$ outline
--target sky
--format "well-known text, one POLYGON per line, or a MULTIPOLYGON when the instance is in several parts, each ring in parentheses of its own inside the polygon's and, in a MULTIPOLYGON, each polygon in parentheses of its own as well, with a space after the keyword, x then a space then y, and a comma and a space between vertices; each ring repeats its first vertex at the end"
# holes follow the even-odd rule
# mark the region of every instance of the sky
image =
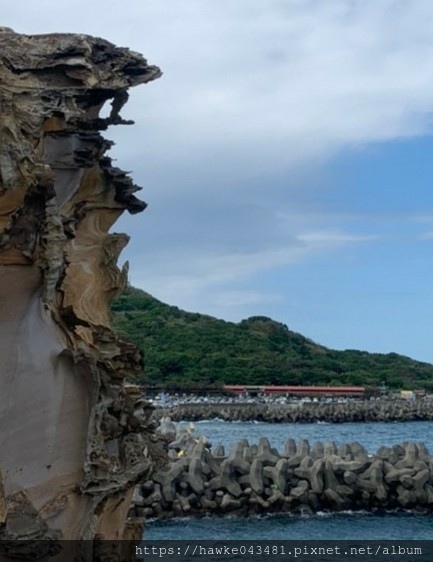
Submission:
POLYGON ((111 127, 106 135, 117 143, 110 153, 120 167, 131 172, 134 181, 143 188, 140 196, 150 205, 142 215, 124 215, 113 230, 127 232, 132 238, 120 261, 129 260, 131 283, 169 304, 233 321, 255 315, 266 315, 330 348, 400 353, 422 361, 433 362, 433 79, 433 2, 429 0, 159 0, 95 1, 90 0, 15 0, 2 6, 2 24, 22 33, 74 32, 96 35, 141 53, 164 74, 156 81, 133 89, 121 116, 136 121, 134 126, 111 127))

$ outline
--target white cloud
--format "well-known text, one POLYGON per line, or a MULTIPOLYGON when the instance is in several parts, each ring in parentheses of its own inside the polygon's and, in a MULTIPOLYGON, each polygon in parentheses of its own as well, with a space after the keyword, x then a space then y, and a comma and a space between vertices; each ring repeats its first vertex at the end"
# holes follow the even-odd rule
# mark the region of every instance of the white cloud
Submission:
POLYGON ((431 230, 429 231, 427 231, 421 234, 419 237, 422 240, 429 240, 433 239, 433 231, 431 230))
POLYGON ((343 244, 361 242, 365 242, 377 240, 379 236, 371 235, 359 235, 336 231, 322 231, 313 231, 301 233, 297 236, 298 240, 305 243, 312 244, 317 247, 321 247, 325 246, 329 248, 334 248, 343 244))
POLYGON ((215 254, 204 256, 200 251, 178 254, 169 251, 147 255, 145 268, 135 267, 131 273, 131 280, 134 285, 141 286, 162 300, 168 302, 174 302, 189 310, 215 310, 224 308, 226 316, 230 316, 229 310, 233 308, 237 309, 250 305, 276 302, 283 299, 281 294, 267 294, 254 290, 236 287, 254 277, 275 269, 286 269, 327 252, 331 252, 349 245, 375 241, 377 237, 352 234, 339 231, 309 231, 297 236, 297 239, 284 246, 265 248, 254 252, 215 254))
MULTIPOLYGON (((3 7, 3 20, 21 32, 78 31, 100 35, 144 53, 150 61, 161 66, 165 75, 157 82, 135 91, 126 113, 137 121, 135 127, 111 132, 120 141, 114 153, 146 180, 150 170, 153 180, 165 167, 186 170, 195 165, 202 177, 223 167, 237 170, 238 176, 246 178, 278 169, 289 170, 295 165, 331 156, 346 146, 421 134, 430 131, 433 102, 433 41, 431 37, 433 6, 430 0, 403 2, 399 0, 299 0, 293 1, 263 0, 131 0, 125 5, 113 0, 92 3, 66 0, 60 4, 51 0, 31 4, 18 1, 3 7)), ((166 185, 167 190, 187 189, 191 182, 183 181, 166 185)))
POLYGON ((145 187, 144 197, 151 205, 143 217, 120 227, 133 234, 130 249, 132 282, 176 304, 183 298, 195 309, 225 293, 252 303, 261 290, 238 286, 266 271, 290 267, 350 244, 375 242, 374 233, 355 233, 342 216, 322 214, 319 194, 321 173, 327 161, 349 147, 359 148, 371 143, 426 134, 432 131, 433 87, 433 2, 426 0, 148 0, 90 2, 82 0, 42 0, 35 2, 16 0, 2 7, 3 24, 22 32, 76 31, 100 36, 143 53, 151 63, 160 65, 165 75, 160 80, 133 91, 124 116, 136 120, 134 127, 113 128, 108 135, 118 141, 113 153, 121 167, 132 170, 135 181, 145 187), (310 179, 319 186, 305 202, 298 198, 310 179))
POLYGON ((165 74, 159 82, 136 91, 127 113, 138 121, 133 131, 125 130, 118 135, 139 136, 143 143, 126 143, 118 153, 129 153, 131 161, 144 151, 159 163, 169 155, 168 162, 191 160, 196 162, 217 148, 227 157, 231 155, 230 165, 244 164, 248 158, 255 156, 255 164, 266 170, 275 165, 285 167, 316 154, 331 154, 350 143, 361 143, 423 133, 431 129, 433 61, 433 43, 431 36, 433 5, 429 0, 406 2, 399 0, 328 0, 269 1, 255 0, 129 0, 126 6, 112 0, 91 3, 78 0, 57 3, 52 0, 31 4, 18 1, 3 7, 3 20, 21 32, 38 32, 72 30, 100 35, 144 53, 152 62, 161 66, 165 74))
MULTIPOLYGON (((163 148, 170 150, 171 164, 190 162, 199 165, 203 160, 212 161, 212 155, 225 160, 224 165, 243 170, 254 159, 254 172, 285 169, 315 157, 328 157, 350 144, 359 144, 421 134, 431 130, 433 59, 433 44, 430 33, 433 16, 433 6, 429 0, 403 4, 396 0, 378 0, 374 2, 338 0, 327 2, 308 1, 287 3, 250 0, 226 1, 161 2, 157 7, 151 2, 148 15, 159 13, 162 5, 170 6, 169 16, 155 22, 144 39, 155 47, 155 62, 160 62, 166 75, 148 91, 137 94, 129 110, 148 132, 152 158, 161 163, 163 148), (188 17, 182 17, 185 6, 189 6, 188 17)), ((149 148, 143 134, 144 148, 149 148)))

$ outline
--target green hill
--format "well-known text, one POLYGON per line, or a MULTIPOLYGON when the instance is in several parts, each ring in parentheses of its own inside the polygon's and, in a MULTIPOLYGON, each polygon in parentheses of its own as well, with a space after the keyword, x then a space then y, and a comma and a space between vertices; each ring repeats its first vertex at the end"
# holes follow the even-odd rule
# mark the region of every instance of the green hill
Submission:
POLYGON ((144 353, 145 369, 141 382, 150 385, 165 386, 169 388, 188 388, 200 386, 218 386, 225 384, 315 384, 380 386, 384 381, 390 388, 422 389, 433 390, 433 365, 416 361, 395 353, 379 354, 353 350, 337 351, 326 348, 291 330, 285 325, 263 316, 251 317, 238 323, 229 322, 202 314, 186 312, 176 307, 162 303, 144 291, 130 288, 123 295, 112 303, 113 324, 120 335, 136 344, 144 353))

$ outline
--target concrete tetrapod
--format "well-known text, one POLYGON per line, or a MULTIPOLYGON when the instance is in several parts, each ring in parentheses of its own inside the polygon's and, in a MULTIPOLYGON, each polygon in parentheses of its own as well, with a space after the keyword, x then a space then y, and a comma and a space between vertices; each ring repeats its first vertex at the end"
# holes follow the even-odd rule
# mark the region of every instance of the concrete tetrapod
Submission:
POLYGON ((325 444, 319 443, 311 445, 306 439, 298 442, 288 438, 282 455, 271 447, 268 439, 262 438, 256 446, 243 440, 233 445, 227 457, 220 456, 223 451, 219 446, 215 447, 216 455, 201 442, 189 446, 184 456, 172 459, 168 467, 163 468, 155 475, 153 487, 147 481, 141 488, 141 499, 132 509, 145 516, 151 516, 147 506, 154 505, 161 485, 162 497, 152 516, 165 517, 187 513, 199 516, 207 514, 222 515, 226 513, 242 515, 276 512, 312 512, 320 510, 417 508, 430 511, 433 507, 433 460, 424 444, 408 443, 391 447, 381 447, 376 455, 369 455, 365 448, 357 442, 338 446, 332 442, 325 444))

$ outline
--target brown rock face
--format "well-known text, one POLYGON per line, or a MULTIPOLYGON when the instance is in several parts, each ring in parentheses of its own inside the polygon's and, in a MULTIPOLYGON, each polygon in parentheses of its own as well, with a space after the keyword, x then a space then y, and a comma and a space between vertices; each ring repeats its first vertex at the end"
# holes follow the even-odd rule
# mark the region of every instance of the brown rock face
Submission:
POLYGON ((127 88, 156 79, 160 74, 158 67, 150 66, 141 55, 89 36, 56 34, 25 37, 0 27, 0 474, 0 538, 41 538, 55 536, 65 539, 122 539, 134 484, 149 472, 152 463, 147 456, 146 431, 147 412, 124 384, 125 377, 141 369, 141 357, 132 345, 119 340, 112 331, 108 303, 125 285, 127 271, 116 268, 117 257, 129 238, 124 235, 107 233, 124 209, 132 213, 141 212, 146 206, 133 195, 138 189, 124 172, 114 167, 105 153, 111 144, 99 134, 111 124, 125 124, 119 113, 128 97, 127 88), (111 99, 110 117, 98 118, 100 108, 111 99))

